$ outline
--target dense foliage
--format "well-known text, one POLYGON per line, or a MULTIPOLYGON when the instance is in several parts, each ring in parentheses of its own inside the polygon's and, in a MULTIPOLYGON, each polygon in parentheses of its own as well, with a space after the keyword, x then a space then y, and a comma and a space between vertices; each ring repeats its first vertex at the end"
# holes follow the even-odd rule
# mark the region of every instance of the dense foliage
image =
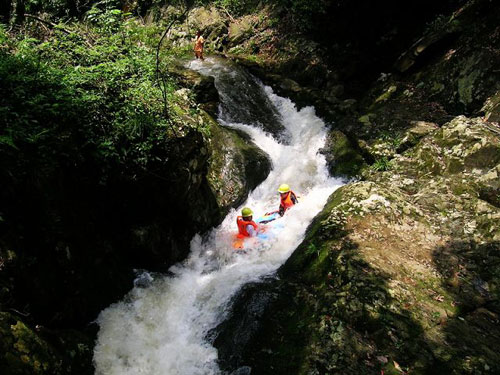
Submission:
POLYGON ((120 11, 99 13, 95 11, 88 15, 100 25, 99 34, 94 30, 90 29, 67 33, 56 31, 55 36, 45 41, 23 37, 9 38, 3 29, 0 35, 2 43, 0 62, 1 95, 0 108, 4 122, 1 132, 0 141, 1 153, 10 157, 3 159, 3 171, 12 168, 12 160, 24 173, 36 164, 49 165, 64 153, 65 157, 61 162, 75 165, 92 155, 104 169, 126 160, 138 170, 148 163, 152 148, 159 147, 168 136, 173 120, 162 116, 162 99, 158 88, 155 84, 155 66, 154 53, 145 43, 152 42, 158 34, 158 29, 137 27, 132 20, 124 26, 119 20, 120 11))
POLYGON ((180 6, 213 5, 226 11, 234 16, 251 13, 258 7, 263 5, 282 6, 290 12, 301 26, 309 28, 307 24, 312 18, 324 14, 328 9, 343 1, 321 0, 288 0, 270 1, 248 0, 139 0, 135 1, 121 0, 92 0, 88 1, 78 0, 12 0, 5 10, 0 9, 0 16, 5 13, 5 18, 9 18, 9 12, 14 19, 16 13, 26 13, 30 14, 45 13, 58 18, 81 17, 91 9, 118 9, 138 15, 144 16, 148 11, 170 6, 180 6))

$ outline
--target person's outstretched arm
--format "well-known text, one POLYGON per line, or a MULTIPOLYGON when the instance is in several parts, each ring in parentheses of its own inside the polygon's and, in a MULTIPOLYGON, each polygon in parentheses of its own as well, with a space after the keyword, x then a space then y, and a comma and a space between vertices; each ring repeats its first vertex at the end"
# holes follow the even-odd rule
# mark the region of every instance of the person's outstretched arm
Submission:
POLYGON ((246 229, 250 236, 251 237, 255 237, 257 234, 257 232, 252 225, 247 225, 246 229))

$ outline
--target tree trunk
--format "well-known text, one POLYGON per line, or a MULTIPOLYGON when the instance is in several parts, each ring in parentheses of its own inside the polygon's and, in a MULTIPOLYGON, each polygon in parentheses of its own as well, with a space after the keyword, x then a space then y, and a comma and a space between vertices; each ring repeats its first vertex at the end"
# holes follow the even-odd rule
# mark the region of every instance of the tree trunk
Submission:
POLYGON ((77 17, 79 16, 78 5, 78 0, 66 0, 66 2, 68 10, 68 15, 71 17, 77 17))
POLYGON ((15 24, 19 24, 23 23, 24 19, 25 9, 25 0, 12 0, 12 6, 11 4, 12 9, 11 14, 11 23, 15 24))

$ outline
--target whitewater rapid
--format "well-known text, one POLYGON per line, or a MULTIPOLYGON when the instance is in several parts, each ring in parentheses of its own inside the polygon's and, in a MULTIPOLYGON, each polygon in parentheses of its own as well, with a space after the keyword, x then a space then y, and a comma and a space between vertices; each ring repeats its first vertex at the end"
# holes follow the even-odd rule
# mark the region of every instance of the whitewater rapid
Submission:
MULTIPOLYGON (((109 307, 100 313, 97 321, 100 327, 94 353, 94 361, 97 375, 201 375, 218 374, 217 351, 208 340, 207 334, 226 318, 232 298, 243 285, 274 273, 286 260, 304 237, 307 226, 324 205, 328 197, 343 182, 329 177, 324 158, 317 152, 324 144, 326 133, 325 125, 310 106, 298 111, 292 102, 273 93, 272 89, 259 84, 263 93, 274 107, 286 130, 287 144, 282 144, 255 124, 231 122, 231 111, 238 111, 241 103, 233 108, 226 101, 218 120, 225 125, 240 129, 248 133, 258 147, 267 152, 273 164, 273 168, 267 179, 253 191, 242 206, 230 212, 222 223, 203 238, 197 235, 191 242, 190 254, 187 260, 171 267, 169 276, 155 276, 149 287, 135 287, 124 300, 109 307), (278 185, 288 183, 299 197, 299 204, 291 208, 285 216, 269 227, 267 239, 257 241, 247 253, 236 253, 231 245, 237 230, 235 220, 243 206, 252 207, 254 218, 279 207, 278 185)), ((223 60, 208 58, 204 62, 194 61, 189 64, 191 68, 205 74, 214 76, 218 90, 231 90, 220 83, 221 74, 234 74, 223 60)))

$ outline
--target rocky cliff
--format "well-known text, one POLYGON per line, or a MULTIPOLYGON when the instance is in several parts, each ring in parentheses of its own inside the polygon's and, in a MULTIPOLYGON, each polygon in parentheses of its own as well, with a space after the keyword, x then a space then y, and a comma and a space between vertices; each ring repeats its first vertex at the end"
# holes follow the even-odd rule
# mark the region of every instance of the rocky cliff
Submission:
POLYGON ((497 126, 461 116, 433 131, 412 148, 394 158, 385 172, 370 171, 364 180, 346 185, 332 194, 326 207, 309 228, 306 238, 278 274, 281 280, 251 288, 240 299, 252 307, 251 301, 260 308, 237 313, 225 324, 219 340, 223 363, 231 369, 247 364, 257 373, 346 373, 367 374, 411 372, 420 374, 441 373, 459 374, 500 371, 498 354, 493 350, 498 344, 499 285, 500 215, 498 201, 490 199, 483 193, 499 185, 500 135, 497 126), (240 327, 242 319, 250 320, 249 314, 255 319, 250 329, 240 327), (239 349, 228 351, 227 342, 239 349))

